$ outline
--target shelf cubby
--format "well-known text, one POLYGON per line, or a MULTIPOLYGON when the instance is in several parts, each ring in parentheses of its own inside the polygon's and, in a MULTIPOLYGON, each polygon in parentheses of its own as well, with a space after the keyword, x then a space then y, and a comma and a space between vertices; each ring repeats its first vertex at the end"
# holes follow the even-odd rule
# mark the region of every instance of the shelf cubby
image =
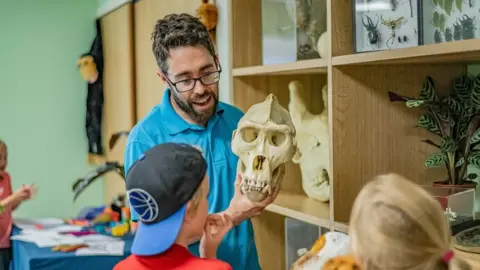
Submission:
POLYGON ((285 264, 285 218, 291 218, 323 228, 347 233, 350 213, 354 201, 361 188, 376 175, 391 172, 400 173, 418 184, 428 184, 445 176, 444 169, 425 169, 424 159, 436 150, 420 140, 435 138, 422 129, 414 128, 421 111, 406 108, 403 104, 389 102, 388 90, 407 96, 417 96, 427 75, 432 77, 440 94, 449 93, 453 77, 467 73, 467 65, 480 61, 480 39, 469 40, 399 49, 355 54, 353 44, 353 33, 352 0, 326 0, 328 33, 330 47, 328 57, 296 61, 291 63, 262 65, 262 0, 232 0, 232 46, 233 104, 245 112, 252 105, 262 101, 272 92, 284 107, 288 109, 289 95, 288 83, 298 79, 304 86, 303 99, 311 113, 319 113, 323 110, 322 87, 328 83, 328 104, 330 136, 330 203, 322 203, 308 197, 302 189, 302 179, 298 165, 288 163, 280 194, 276 199, 260 216, 253 219, 257 247, 262 268, 267 270, 288 269, 292 266, 285 264))

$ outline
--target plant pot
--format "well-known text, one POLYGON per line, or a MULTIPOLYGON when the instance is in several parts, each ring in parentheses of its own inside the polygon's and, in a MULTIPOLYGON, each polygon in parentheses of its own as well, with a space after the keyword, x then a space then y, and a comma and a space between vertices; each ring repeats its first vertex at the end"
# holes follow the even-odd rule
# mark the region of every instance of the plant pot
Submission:
POLYGON ((452 185, 448 184, 448 180, 443 180, 445 181, 436 181, 431 184, 435 187, 440 187, 459 188, 470 188, 475 189, 477 185, 477 183, 472 181, 464 181, 464 184, 460 185, 452 185))

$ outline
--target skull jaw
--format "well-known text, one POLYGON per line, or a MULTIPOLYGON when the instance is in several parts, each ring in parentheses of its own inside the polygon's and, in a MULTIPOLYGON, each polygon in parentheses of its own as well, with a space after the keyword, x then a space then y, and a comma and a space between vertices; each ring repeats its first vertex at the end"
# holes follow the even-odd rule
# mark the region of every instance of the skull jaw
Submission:
MULTIPOLYGON (((255 202, 260 202, 264 200, 267 196, 273 194, 276 189, 279 189, 285 173, 285 164, 282 164, 272 171, 271 178, 267 177, 263 180, 259 180, 255 181, 251 180, 246 176, 245 172, 241 172, 242 178, 242 182, 240 187, 242 192, 250 201, 255 202)), ((239 160, 238 168, 242 167, 241 161, 239 160)))

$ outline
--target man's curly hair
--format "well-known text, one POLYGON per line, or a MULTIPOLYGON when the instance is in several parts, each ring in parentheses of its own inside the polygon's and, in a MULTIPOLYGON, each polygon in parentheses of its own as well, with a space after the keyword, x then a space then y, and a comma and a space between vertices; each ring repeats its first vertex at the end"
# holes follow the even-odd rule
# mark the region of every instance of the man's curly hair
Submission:
POLYGON ((152 41, 153 39, 152 49, 156 59, 158 67, 166 74, 168 70, 167 58, 168 60, 169 50, 177 47, 188 46, 195 46, 200 45, 204 46, 213 57, 215 57, 215 49, 208 32, 207 28, 195 17, 189 14, 183 13, 181 14, 170 14, 157 21, 152 34, 152 41))

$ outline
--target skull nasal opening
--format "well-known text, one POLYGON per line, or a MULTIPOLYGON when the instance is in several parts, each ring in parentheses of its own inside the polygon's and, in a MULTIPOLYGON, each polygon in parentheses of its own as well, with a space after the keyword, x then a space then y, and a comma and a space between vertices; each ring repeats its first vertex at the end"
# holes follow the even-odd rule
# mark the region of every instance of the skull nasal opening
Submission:
POLYGON ((253 170, 256 171, 263 171, 264 167, 264 162, 265 164, 266 157, 261 155, 257 155, 253 160, 253 170))

